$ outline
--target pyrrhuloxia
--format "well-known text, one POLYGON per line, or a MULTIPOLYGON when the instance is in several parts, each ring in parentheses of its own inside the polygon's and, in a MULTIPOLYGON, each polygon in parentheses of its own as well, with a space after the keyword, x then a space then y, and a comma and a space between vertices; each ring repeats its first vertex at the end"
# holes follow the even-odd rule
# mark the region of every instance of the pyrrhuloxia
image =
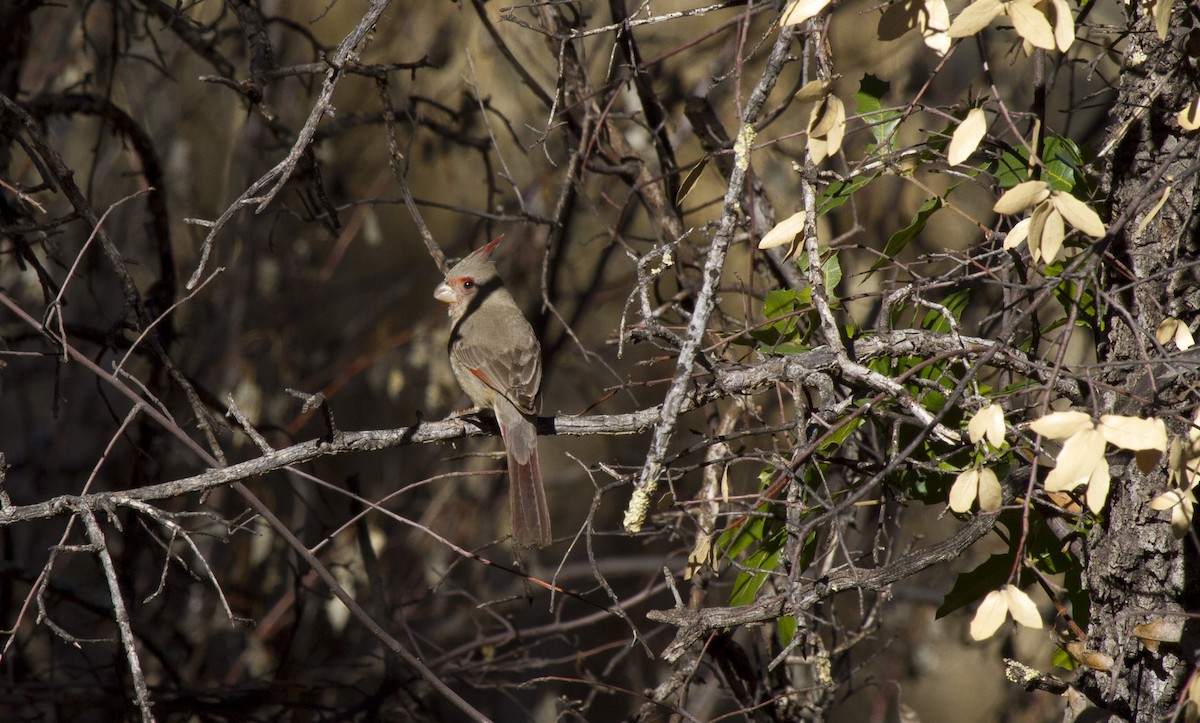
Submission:
POLYGON ((499 277, 491 256, 500 238, 473 252, 451 269, 436 290, 433 297, 448 304, 453 325, 448 346, 451 367, 461 387, 476 406, 494 411, 506 449, 513 537, 518 545, 544 547, 551 542, 550 520, 538 461, 536 429, 533 420, 540 405, 539 393, 541 377, 540 347, 533 331, 499 277))

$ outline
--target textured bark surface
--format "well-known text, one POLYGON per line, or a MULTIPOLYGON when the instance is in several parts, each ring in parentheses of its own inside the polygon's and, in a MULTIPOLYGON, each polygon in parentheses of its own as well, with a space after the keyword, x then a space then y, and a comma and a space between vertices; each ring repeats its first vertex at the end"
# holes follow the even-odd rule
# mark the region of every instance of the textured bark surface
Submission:
MULTIPOLYGON (((1195 402, 1196 364, 1189 360, 1179 361, 1175 348, 1155 349, 1153 330, 1167 315, 1193 321, 1200 306, 1200 286, 1197 282, 1197 195, 1195 134, 1185 134, 1174 116, 1197 92, 1196 67, 1181 53, 1182 37, 1160 41, 1149 18, 1140 18, 1125 53, 1114 118, 1109 131, 1109 152, 1101 190, 1110 198, 1114 231, 1104 265, 1105 287, 1111 294, 1106 310, 1108 333, 1098 348, 1104 373, 1099 402, 1102 409, 1130 415, 1191 418, 1195 402), (1169 182, 1172 186, 1167 203, 1145 224, 1169 182)), ((1149 509, 1149 503, 1168 483, 1163 466, 1145 476, 1126 458, 1124 466, 1113 465, 1113 491, 1106 523, 1094 529, 1090 539, 1087 581, 1093 599, 1087 648, 1113 656, 1116 667, 1112 672, 1091 672, 1081 681, 1092 698, 1119 716, 1137 721, 1168 720, 1195 656, 1192 636, 1186 628, 1182 645, 1148 651, 1131 633, 1133 626, 1155 619, 1178 620, 1189 599, 1198 599, 1192 547, 1172 537, 1167 514, 1149 509)), ((1184 431, 1178 421, 1168 425, 1174 435, 1184 431)))

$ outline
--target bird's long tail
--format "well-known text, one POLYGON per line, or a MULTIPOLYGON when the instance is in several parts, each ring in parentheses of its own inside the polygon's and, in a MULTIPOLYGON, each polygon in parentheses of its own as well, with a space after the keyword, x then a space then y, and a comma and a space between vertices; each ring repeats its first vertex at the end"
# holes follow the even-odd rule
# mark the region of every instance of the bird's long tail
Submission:
POLYGON ((513 404, 505 398, 496 399, 495 411, 506 449, 509 477, 510 504, 513 536, 517 544, 526 547, 546 547, 552 540, 549 513, 538 460, 536 428, 532 422, 519 412, 513 404))

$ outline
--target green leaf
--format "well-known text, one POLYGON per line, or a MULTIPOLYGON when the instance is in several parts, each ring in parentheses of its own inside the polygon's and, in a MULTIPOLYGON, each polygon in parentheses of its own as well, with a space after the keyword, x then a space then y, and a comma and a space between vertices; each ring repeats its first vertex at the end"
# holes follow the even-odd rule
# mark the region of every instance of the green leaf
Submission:
POLYGON ((869 276, 892 261, 903 249, 923 231, 930 217, 945 204, 941 196, 935 196, 926 200, 919 208, 908 226, 892 234, 887 243, 881 255, 868 271, 869 276))
POLYGON ((1059 647, 1053 651, 1051 658, 1051 663, 1055 666, 1070 671, 1075 670, 1079 664, 1063 648, 1059 647))
POLYGON ((791 642, 795 635, 798 627, 796 619, 794 615, 784 615, 777 620, 777 631, 781 647, 785 647, 791 642))
POLYGON ((859 89, 855 96, 855 111, 869 128, 875 139, 876 147, 886 143, 886 151, 894 150, 896 144, 894 131, 902 115, 898 110, 883 110, 882 99, 890 88, 890 84, 869 73, 863 76, 859 89))
POLYGON ((869 175, 857 176, 846 181, 835 181, 826 186, 816 200, 816 210, 818 217, 841 206, 856 192, 878 177, 878 173, 869 175))
POLYGON ((988 593, 1001 587, 1006 582, 1013 567, 1014 558, 1012 552, 993 555, 971 571, 959 574, 950 592, 946 594, 942 604, 935 613, 935 618, 941 618, 960 608, 981 599, 988 593))
MULTIPOLYGON (((967 305, 969 298, 969 291, 965 289, 947 295, 940 303, 947 310, 956 321, 961 320, 961 316, 967 305)), ((950 323, 939 309, 930 309, 925 315, 921 323, 920 328, 940 333, 950 333, 950 323)))

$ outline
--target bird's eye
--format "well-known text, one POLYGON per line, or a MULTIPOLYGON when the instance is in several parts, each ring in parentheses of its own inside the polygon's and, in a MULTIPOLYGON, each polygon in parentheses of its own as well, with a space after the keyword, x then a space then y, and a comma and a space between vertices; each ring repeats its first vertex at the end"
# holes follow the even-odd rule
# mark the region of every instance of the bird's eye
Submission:
POLYGON ((463 281, 462 285, 464 289, 469 290, 475 288, 475 283, 472 279, 468 279, 463 281))

